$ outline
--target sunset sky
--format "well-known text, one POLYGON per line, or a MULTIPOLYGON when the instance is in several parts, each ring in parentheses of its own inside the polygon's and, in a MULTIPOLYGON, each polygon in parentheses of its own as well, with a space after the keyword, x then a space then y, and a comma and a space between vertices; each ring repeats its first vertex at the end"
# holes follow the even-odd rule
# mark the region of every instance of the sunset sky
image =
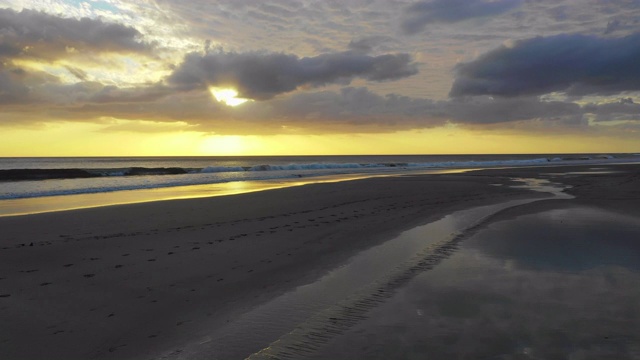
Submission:
POLYGON ((0 0, 0 156, 376 154, 640 152, 640 0, 337 0, 317 1, 295 0, 128 0, 0 0))

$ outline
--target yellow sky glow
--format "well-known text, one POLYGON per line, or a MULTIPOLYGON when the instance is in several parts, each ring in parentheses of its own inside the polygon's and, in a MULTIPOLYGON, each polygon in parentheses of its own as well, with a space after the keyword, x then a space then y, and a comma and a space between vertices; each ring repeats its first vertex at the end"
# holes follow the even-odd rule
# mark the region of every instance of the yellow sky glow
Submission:
POLYGON ((0 55, 0 156, 118 156, 424 154, 635 152, 640 151, 639 84, 627 79, 616 69, 633 63, 633 53, 608 56, 609 50, 631 42, 639 31, 631 26, 614 26, 615 34, 597 35, 615 21, 640 17, 640 10, 612 2, 604 15, 599 7, 586 7, 572 1, 564 5, 562 19, 547 16, 554 8, 553 2, 511 2, 496 13, 492 1, 459 3, 466 16, 453 22, 442 16, 447 10, 426 9, 417 19, 407 10, 415 0, 363 2, 355 13, 350 2, 307 1, 296 11, 274 11, 258 1, 242 3, 229 18, 227 2, 201 1, 196 11, 190 2, 171 1, 153 2, 100 0, 0 0, 2 44, 11 50, 0 55), (546 72, 548 63, 569 64, 576 54, 594 53, 584 58, 585 73, 554 66, 558 73, 567 72, 566 80, 546 72), (493 66, 486 59, 495 59, 505 66, 485 74, 476 71, 493 66), (534 74, 547 73, 542 87, 534 74), (361 14, 370 12, 385 15, 374 19, 361 14), (531 20, 522 28, 521 16, 531 20), (514 89, 509 95, 499 89, 514 89))
POLYGON ((3 129, 0 153, 4 156, 119 156, 205 156, 282 155, 397 154, 539 153, 541 148, 547 153, 595 152, 634 152, 637 148, 637 141, 632 137, 627 138, 598 135, 537 135, 463 129, 435 128, 427 130, 372 134, 281 135, 212 135, 194 131, 171 131, 143 134, 123 131, 113 132, 103 132, 101 124, 78 124, 69 122, 38 128, 3 129))

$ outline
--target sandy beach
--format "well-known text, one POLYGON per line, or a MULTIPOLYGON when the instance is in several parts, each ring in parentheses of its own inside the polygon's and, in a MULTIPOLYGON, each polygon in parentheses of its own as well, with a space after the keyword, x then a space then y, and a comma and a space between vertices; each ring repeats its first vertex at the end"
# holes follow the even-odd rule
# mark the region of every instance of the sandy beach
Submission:
POLYGON ((630 175, 634 167, 607 169, 571 169, 549 172, 530 169, 514 171, 512 175, 538 175, 574 184, 569 191, 577 197, 571 200, 552 200, 529 203, 502 213, 466 237, 446 259, 428 271, 422 271, 401 287, 383 303, 368 312, 367 317, 342 332, 310 358, 317 359, 412 359, 431 358, 578 359, 640 359, 640 271, 640 218, 638 214, 638 174, 630 175))
MULTIPOLYGON (((400 176, 308 185, 238 195, 123 205, 0 218, 0 322, 0 358, 12 359, 137 359, 182 358, 186 346, 235 321, 243 314, 302 285, 312 283, 356 254, 393 238, 403 231, 438 220, 456 211, 521 199, 542 199, 501 211, 482 225, 544 210, 578 206, 592 206, 638 218, 640 214, 640 165, 604 165, 484 170, 458 174, 400 176), (517 183, 513 178, 539 178, 571 186, 567 191, 576 199, 551 199, 553 195, 509 186, 517 183)), ((274 334, 274 341, 283 334, 274 334)))

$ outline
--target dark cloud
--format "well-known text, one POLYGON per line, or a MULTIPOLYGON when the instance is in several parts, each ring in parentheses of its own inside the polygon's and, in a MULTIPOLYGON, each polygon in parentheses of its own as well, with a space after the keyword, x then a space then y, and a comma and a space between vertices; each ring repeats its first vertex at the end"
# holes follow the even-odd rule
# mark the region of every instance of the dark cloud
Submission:
POLYGON ((398 42, 390 37, 386 36, 368 36, 355 40, 351 40, 348 46, 349 50, 356 52, 362 53, 366 54, 371 52, 377 48, 382 47, 385 43, 398 42))
POLYGON ((515 98, 492 98, 485 96, 436 101, 393 94, 379 95, 363 87, 346 87, 336 91, 297 92, 265 101, 248 102, 239 107, 231 108, 215 101, 206 89, 184 92, 177 92, 160 84, 143 88, 124 89, 113 86, 105 86, 97 82, 80 82, 72 85, 49 85, 42 87, 34 97, 40 96, 43 102, 35 102, 28 108, 22 107, 20 112, 32 112, 31 120, 13 117, 23 123, 36 120, 42 117, 71 121, 98 121, 103 118, 113 118, 136 121, 140 119, 155 122, 182 122, 193 130, 230 134, 276 134, 287 133, 292 127, 303 133, 318 133, 383 132, 427 128, 443 125, 447 122, 470 125, 504 124, 532 120, 549 122, 561 125, 581 123, 585 111, 577 104, 569 102, 540 101, 537 97, 515 98))
MULTIPOLYGON (((56 86, 60 85, 59 79, 55 76, 45 72, 33 69, 28 71, 22 68, 0 62, 0 104, 8 106, 12 105, 29 104, 35 103, 39 101, 39 97, 34 90, 40 88, 45 85, 49 84, 56 86)), ((50 94, 53 95, 60 95, 58 94, 50 94)))
POLYGON ((220 51, 205 54, 191 53, 186 56, 183 62, 168 79, 169 83, 182 89, 203 88, 210 86, 228 86, 236 88, 241 97, 260 100, 268 99, 280 94, 290 92, 302 87, 318 87, 330 84, 347 84, 357 77, 371 81, 380 81, 395 80, 416 74, 419 70, 409 54, 392 54, 372 56, 354 52, 346 52, 322 54, 317 56, 300 58, 290 54, 252 52, 244 53, 224 52, 220 51))
POLYGON ((185 126, 197 125, 203 122, 216 120, 220 124, 224 124, 224 112, 230 109, 212 100, 211 95, 207 92, 194 92, 184 93, 162 92, 162 88, 140 89, 121 89, 107 86, 94 82, 86 82, 56 87, 51 85, 47 86, 49 98, 39 102, 34 102, 27 107, 23 106, 9 106, 3 107, 4 113, 12 115, 1 118, 0 125, 26 125, 45 121, 87 122, 98 123, 110 118, 137 121, 143 120, 153 122, 176 122, 181 121, 190 124, 185 126))
POLYGON ((338 92, 330 91, 299 93, 265 102, 256 102, 244 105, 234 111, 242 119, 252 119, 277 124, 315 129, 325 127, 346 129, 353 128, 362 131, 382 131, 427 128, 441 125, 447 122, 462 124, 501 124, 520 121, 541 120, 565 124, 581 122, 583 117, 583 111, 579 105, 570 102, 552 101, 542 101, 536 97, 514 98, 502 98, 478 97, 438 101, 410 97, 394 94, 378 95, 365 88, 345 87, 338 92))
POLYGON ((602 38, 584 35, 561 35, 550 37, 541 37, 520 41, 511 47, 502 46, 481 56, 472 62, 456 65, 456 77, 450 93, 454 97, 472 95, 491 95, 504 96, 539 95, 554 92, 562 92, 570 95, 579 96, 591 94, 600 95, 609 95, 627 91, 640 91, 640 33, 620 38, 602 38))
POLYGON ((565 122, 569 119, 578 120, 582 118, 583 112, 579 105, 571 102, 555 101, 542 101, 536 97, 502 98, 480 97, 471 97, 467 98, 455 99, 445 103, 446 115, 456 122, 479 124, 501 123, 536 119, 553 120, 561 121, 565 122))
POLYGON ((436 23, 452 23, 475 18, 496 15, 506 12, 520 5, 524 1, 520 0, 434 0, 430 1, 419 1, 407 7, 404 12, 401 24, 402 31, 406 34, 415 34, 424 30, 429 24, 436 23))
POLYGON ((584 106, 584 112, 595 115, 594 121, 605 121, 628 120, 640 120, 640 104, 635 103, 631 98, 622 98, 615 102, 600 104, 591 103, 584 106))
POLYGON ((0 104, 19 104, 27 102, 29 97, 29 88, 22 83, 25 75, 24 71, 20 69, 4 70, 0 70, 0 104))
POLYGON ((88 103, 116 104, 116 105, 128 103, 135 104, 142 104, 152 102, 163 98, 171 94, 172 90, 159 83, 143 87, 133 88, 121 88, 113 85, 105 86, 101 86, 91 93, 91 95, 85 100, 88 103))
POLYGON ((160 84, 142 88, 123 89, 94 82, 83 82, 72 85, 49 86, 41 90, 48 94, 60 94, 59 97, 49 95, 48 103, 34 105, 35 109, 55 106, 58 118, 82 121, 107 117, 135 120, 143 119, 156 122, 169 122, 180 121, 197 130, 229 134, 276 134, 285 133, 288 126, 303 132, 320 133, 379 132, 426 128, 443 125, 448 122, 467 125, 485 125, 506 126, 510 123, 542 122, 550 126, 566 127, 586 124, 585 114, 593 114, 596 121, 620 120, 638 120, 640 112, 640 106, 627 98, 614 103, 581 105, 568 101, 544 101, 536 97, 507 98, 483 96, 456 98, 438 101, 395 94, 379 95, 363 87, 346 87, 336 91, 298 92, 266 101, 249 102, 234 108, 218 103, 207 90, 177 92, 160 84))
POLYGON ((118 24, 103 22, 102 20, 85 18, 80 19, 59 17, 41 12, 26 9, 19 12, 9 9, 0 9, 0 59, 29 58, 51 60, 71 55, 75 52, 89 51, 94 52, 146 52, 150 50, 151 46, 141 40, 141 33, 134 28, 118 24))
MULTIPOLYGON (((294 123, 315 122, 340 122, 346 124, 369 124, 394 123, 400 126, 405 126, 410 122, 416 123, 416 119, 431 118, 438 103, 428 99, 419 99, 393 94, 382 96, 374 93, 363 87, 346 87, 338 91, 324 91, 292 94, 292 95, 267 102, 255 102, 242 107, 242 111, 247 111, 247 115, 278 119, 285 119, 294 123)), ((439 120, 434 123, 424 122, 425 127, 444 122, 439 120)))
MULTIPOLYGON (((135 87, 122 88, 112 85, 105 85, 97 81, 81 81, 74 83, 63 83, 56 77, 47 73, 33 70, 27 72, 21 69, 14 68, 10 69, 0 70, 0 104, 17 106, 29 104, 35 108, 24 108, 27 112, 39 107, 56 107, 60 109, 67 107, 77 107, 89 104, 109 104, 114 107, 124 104, 135 104, 136 106, 155 101, 169 94, 173 90, 161 84, 154 84, 135 87)), ((81 76, 83 71, 71 68, 71 70, 81 76)))

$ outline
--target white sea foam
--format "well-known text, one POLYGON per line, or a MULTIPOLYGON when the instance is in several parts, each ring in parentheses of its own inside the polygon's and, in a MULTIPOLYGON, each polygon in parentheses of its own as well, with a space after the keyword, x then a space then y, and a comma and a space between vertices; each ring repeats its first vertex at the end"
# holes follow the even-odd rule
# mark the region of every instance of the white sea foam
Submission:
MULTIPOLYGON (((379 162, 300 162, 284 163, 278 158, 267 164, 260 164, 253 158, 253 163, 245 161, 230 161, 225 165, 195 166, 194 162, 183 164, 175 160, 171 163, 157 162, 139 169, 161 170, 157 173, 134 176, 127 176, 127 171, 134 167, 130 163, 122 164, 129 167, 92 168, 86 167, 86 171, 103 176, 91 178, 57 179, 26 181, 3 181, 0 190, 0 199, 28 198, 72 194, 95 193, 127 190, 148 189, 192 185, 213 184, 226 182, 311 177, 346 174, 401 173, 408 170, 462 168, 475 168, 509 166, 528 166, 543 165, 551 162, 555 165, 598 163, 623 160, 610 155, 557 155, 552 157, 520 158, 511 159, 505 158, 491 159, 491 156, 471 156, 467 157, 457 156, 433 156, 433 160, 442 160, 455 159, 451 161, 387 161, 391 160, 421 160, 428 157, 399 157, 392 159, 381 157, 379 162), (164 169, 183 169, 184 174, 167 174, 164 169)), ((637 156, 628 155, 626 161, 637 161, 637 156)), ((353 157, 356 161, 361 158, 353 157)))
POLYGON ((313 163, 311 164, 300 164, 278 165, 269 165, 271 164, 257 165, 250 168, 249 167, 249 171, 272 171, 295 170, 312 170, 335 169, 354 169, 367 168, 386 167, 387 165, 383 164, 379 164, 371 163, 367 164, 349 163, 313 163))
POLYGON ((236 172, 245 171, 245 168, 238 166, 229 167, 225 166, 208 166, 200 170, 201 173, 208 173, 227 172, 236 172))

